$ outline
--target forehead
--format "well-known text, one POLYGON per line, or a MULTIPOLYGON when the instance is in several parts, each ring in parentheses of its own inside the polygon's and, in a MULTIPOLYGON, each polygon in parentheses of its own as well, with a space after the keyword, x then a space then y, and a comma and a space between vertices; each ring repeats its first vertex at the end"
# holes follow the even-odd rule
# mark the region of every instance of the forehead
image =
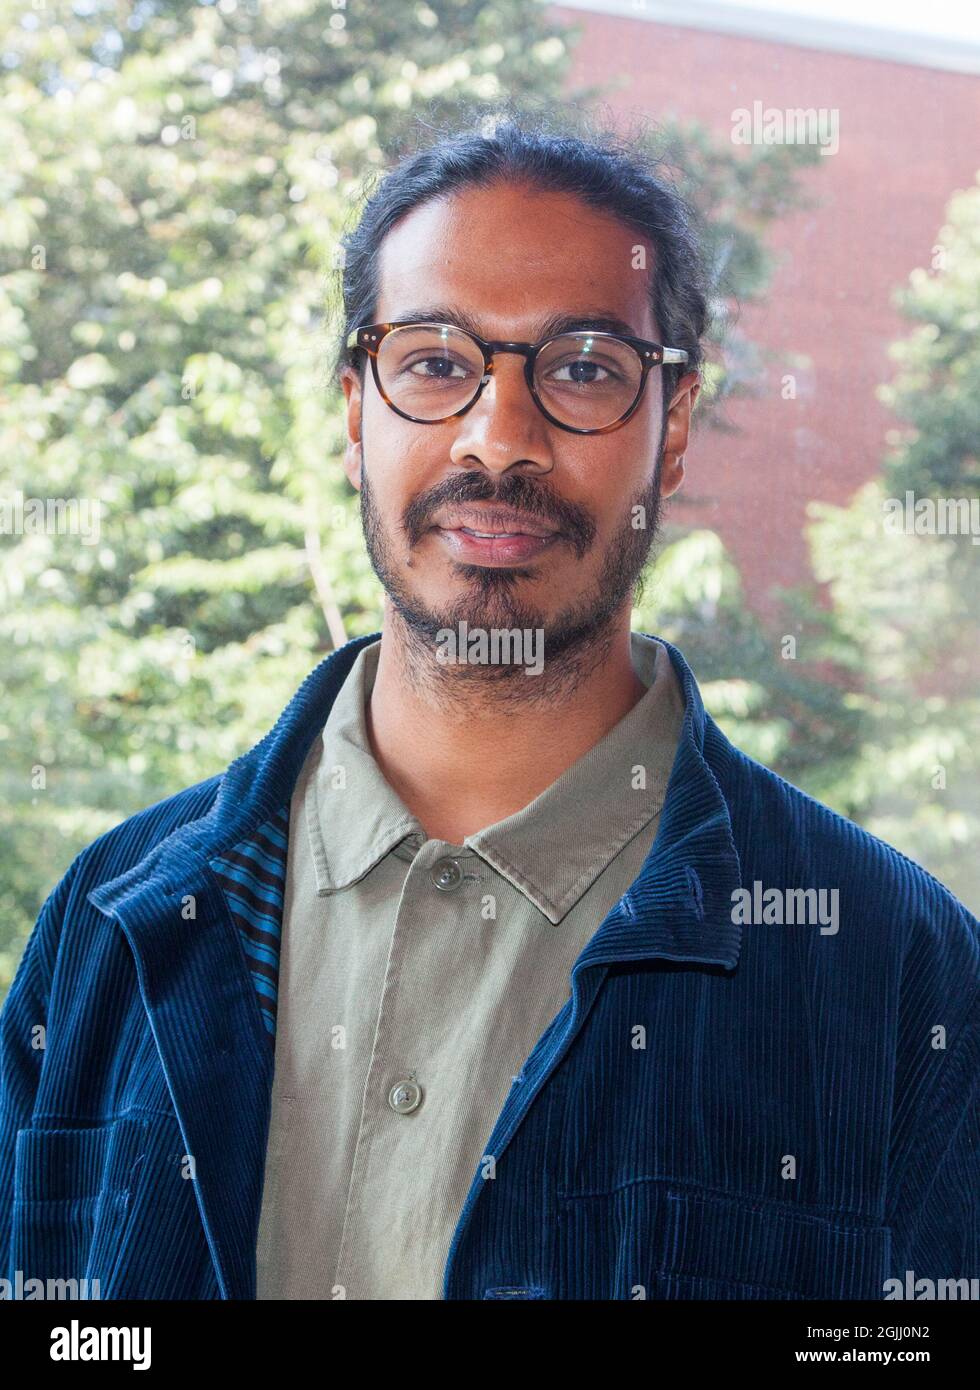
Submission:
POLYGON ((638 337, 656 338, 656 326, 648 295, 654 255, 650 242, 627 224, 586 204, 573 195, 506 183, 469 189, 428 202, 410 213, 388 233, 380 249, 377 318, 383 322, 403 317, 430 303, 459 307, 480 324, 483 336, 512 339, 536 338, 539 325, 556 313, 613 315, 623 320, 638 337))

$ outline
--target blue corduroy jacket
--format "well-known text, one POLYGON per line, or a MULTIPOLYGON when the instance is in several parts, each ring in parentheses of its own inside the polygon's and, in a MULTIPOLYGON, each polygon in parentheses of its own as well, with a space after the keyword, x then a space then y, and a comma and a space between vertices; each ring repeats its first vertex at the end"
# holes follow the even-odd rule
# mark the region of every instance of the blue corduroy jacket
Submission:
MULTIPOLYGON (((686 713, 657 836, 638 878, 601 922, 573 965, 569 999, 531 1051, 492 1129, 446 1256, 445 1299, 879 1299, 930 1287, 978 1276, 978 921, 946 888, 902 854, 809 797, 734 747, 710 717, 681 651, 665 643, 684 690, 686 713), (759 920, 760 894, 791 889, 838 891, 837 928, 759 920)), ((252 1299, 274 1064, 276 978, 290 797, 304 758, 359 650, 376 635, 351 641, 312 671, 269 734, 225 771, 131 817, 84 849, 44 903, 0 1017, 0 1248, 13 1289, 32 1279, 86 1279, 102 1298, 252 1299)))

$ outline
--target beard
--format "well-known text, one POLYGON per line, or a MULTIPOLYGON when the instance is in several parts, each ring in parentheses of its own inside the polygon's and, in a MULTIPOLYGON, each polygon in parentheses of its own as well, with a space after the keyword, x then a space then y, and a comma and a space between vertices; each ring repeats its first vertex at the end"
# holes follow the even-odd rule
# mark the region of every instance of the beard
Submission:
POLYGON ((524 705, 568 696, 605 660, 617 635, 617 619, 626 603, 642 595, 642 576, 659 529, 661 507, 659 458, 653 477, 624 509, 623 517, 606 546, 599 572, 587 594, 550 616, 517 589, 547 584, 547 571, 519 565, 496 568, 451 561, 452 570, 463 582, 463 592, 437 606, 427 606, 410 586, 415 546, 430 528, 432 515, 441 507, 473 501, 499 503, 547 520, 562 532, 555 544, 571 545, 580 561, 596 543, 596 526, 586 513, 525 476, 505 476, 496 481, 479 471, 457 474, 412 502, 402 518, 402 531, 409 547, 409 558, 401 567, 371 491, 366 462, 361 469, 360 512, 370 563, 385 591, 404 650, 403 671, 412 686, 445 704, 458 703, 492 681, 495 700, 524 705), (519 664, 461 664, 448 667, 436 660, 437 634, 458 628, 464 621, 469 628, 540 630, 546 656, 543 672, 533 679, 515 679, 525 673, 519 664), (643 525, 633 525, 638 507, 643 525))

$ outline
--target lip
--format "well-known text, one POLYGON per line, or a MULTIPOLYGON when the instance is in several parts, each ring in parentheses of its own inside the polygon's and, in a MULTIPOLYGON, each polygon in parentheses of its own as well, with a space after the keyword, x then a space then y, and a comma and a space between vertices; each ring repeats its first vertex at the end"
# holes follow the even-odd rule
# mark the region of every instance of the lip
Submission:
POLYGON ((459 562, 492 566, 519 563, 536 557, 555 543, 560 537, 556 531, 545 535, 516 534, 505 536, 482 537, 471 535, 459 527, 452 528, 436 527, 435 530, 459 562))
POLYGON ((480 507, 461 507, 451 511, 444 521, 438 524, 442 530, 465 530, 488 533, 505 533, 547 538, 556 534, 555 529, 529 515, 503 507, 490 504, 480 507))

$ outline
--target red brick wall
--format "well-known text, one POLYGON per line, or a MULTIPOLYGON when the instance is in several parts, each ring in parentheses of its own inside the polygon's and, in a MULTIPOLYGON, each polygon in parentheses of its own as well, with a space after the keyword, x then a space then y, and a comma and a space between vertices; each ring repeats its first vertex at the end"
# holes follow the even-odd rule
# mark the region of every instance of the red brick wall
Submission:
POLYGON ((686 505, 675 504, 673 516, 717 529, 739 565, 752 607, 765 611, 771 585, 797 583, 808 576, 808 555, 801 536, 808 499, 842 503, 879 469, 887 431, 896 422, 875 398, 875 387, 894 372, 886 347, 906 327, 890 296, 916 266, 929 266, 949 196, 976 179, 979 82, 972 76, 858 56, 555 7, 553 17, 583 26, 570 79, 575 85, 621 81, 604 99, 612 111, 698 119, 724 140, 730 138, 735 108, 838 108, 839 150, 802 175, 818 206, 789 216, 773 229, 769 243, 781 261, 765 304, 742 308, 741 325, 748 337, 776 353, 759 399, 732 403, 727 415, 739 434, 696 433, 687 455, 686 505), (797 400, 780 398, 782 372, 797 374, 797 400), (802 370, 792 365, 794 354, 810 359, 802 370))

